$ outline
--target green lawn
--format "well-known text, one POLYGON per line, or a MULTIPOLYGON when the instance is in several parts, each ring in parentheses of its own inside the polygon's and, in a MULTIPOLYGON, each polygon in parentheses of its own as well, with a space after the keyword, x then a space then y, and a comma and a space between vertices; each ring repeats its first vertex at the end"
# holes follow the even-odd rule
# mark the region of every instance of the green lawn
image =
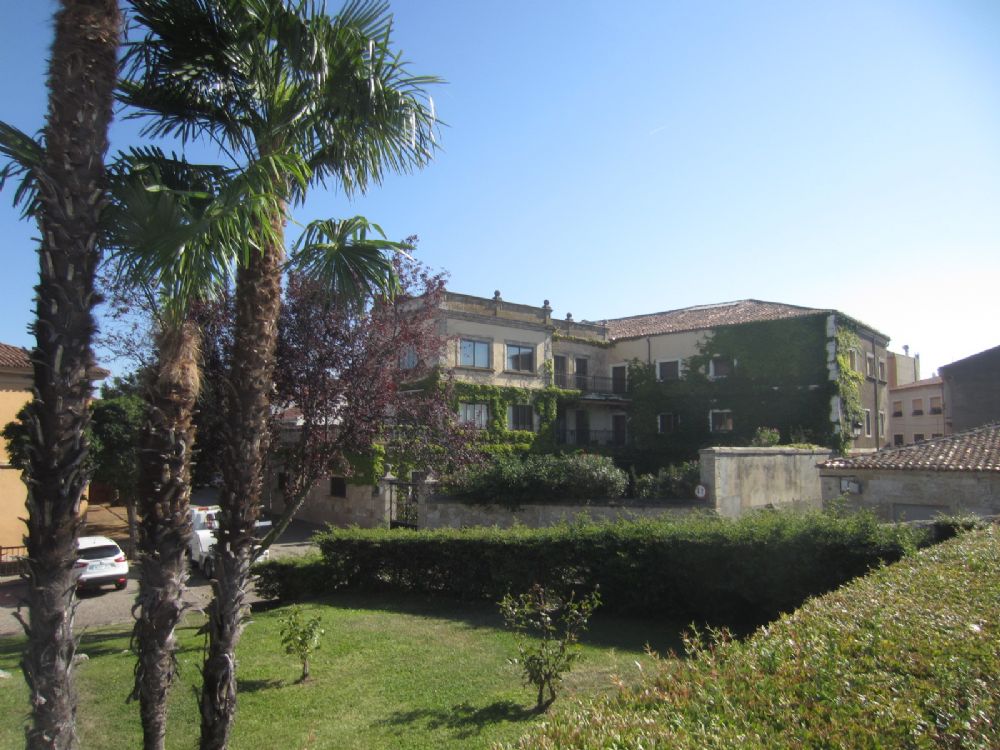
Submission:
MULTIPOLYGON (((419 748, 486 748, 496 741, 515 741, 538 716, 533 713, 533 691, 522 684, 517 667, 506 662, 517 651, 513 637, 502 629, 496 607, 399 596, 351 595, 303 606, 307 613, 320 612, 327 635, 312 662, 312 680, 298 685, 299 664, 278 647, 278 610, 255 614, 239 648, 240 701, 232 748, 356 748, 360 750, 419 748)), ((85 632, 80 650, 91 658, 77 669, 81 747, 138 747, 142 743, 136 704, 125 704, 134 662, 128 647, 128 631, 123 628, 85 632)), ((573 697, 586 697, 611 689, 613 675, 634 681, 646 642, 659 651, 677 647, 678 624, 597 616, 583 646, 583 656, 564 684, 564 693, 551 711, 573 697)), ((191 748, 197 745, 199 719, 196 696, 204 637, 197 634, 199 617, 192 615, 180 633, 180 679, 171 699, 168 748, 191 748)), ((17 747, 23 744, 23 720, 27 712, 27 693, 18 665, 23 638, 0 639, 0 668, 12 673, 12 679, 0 681, 0 714, 10 718, 0 725, 0 747, 17 747)))

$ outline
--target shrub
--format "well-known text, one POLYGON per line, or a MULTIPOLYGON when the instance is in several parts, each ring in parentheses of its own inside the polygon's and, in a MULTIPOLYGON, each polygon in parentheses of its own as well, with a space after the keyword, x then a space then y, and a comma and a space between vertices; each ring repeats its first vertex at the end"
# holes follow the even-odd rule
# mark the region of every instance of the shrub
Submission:
POLYGON ((584 454, 562 455, 530 455, 524 458, 496 455, 492 461, 482 466, 470 468, 447 481, 444 488, 447 493, 471 502, 517 507, 526 503, 599 498, 619 498, 624 494, 627 484, 627 476, 608 457, 584 454))
POLYGON ((281 641, 286 653, 296 656, 301 661, 302 671, 299 682, 303 682, 308 679, 310 673, 309 666, 309 659, 312 653, 320 648, 320 639, 326 633, 321 625, 321 618, 317 615, 305 620, 300 606, 292 606, 287 611, 285 615, 279 618, 281 641))
POLYGON ((993 526, 931 548, 809 603, 743 642, 730 640, 725 632, 692 633, 686 644, 688 659, 664 659, 637 688, 623 688, 618 695, 562 711, 521 739, 517 748, 549 750, 581 748, 767 748, 1000 748, 1000 651, 1000 529, 993 526))
POLYGON ((649 474, 641 475, 636 479, 636 497, 644 499, 691 499, 695 497, 695 488, 700 481, 700 466, 698 460, 692 460, 660 469, 656 475, 649 474))
POLYGON ((280 599, 292 601, 307 597, 323 591, 327 580, 326 564, 322 556, 317 553, 299 556, 292 556, 258 562, 253 566, 254 580, 256 591, 263 599, 280 599))
POLYGON ((755 447, 770 447, 779 445, 780 441, 780 432, 778 429, 761 426, 756 429, 750 444, 755 447))
POLYGON ((577 601, 573 592, 566 598, 535 584, 528 592, 515 596, 508 594, 498 603, 506 625, 522 635, 518 640, 519 660, 511 660, 522 665, 526 684, 537 687, 536 709, 542 710, 556 699, 556 686, 580 654, 575 646, 581 633, 586 630, 590 616, 601 601, 597 590, 577 601), (549 694, 548 700, 543 699, 546 688, 549 694), (530 640, 525 635, 534 636, 530 640))
POLYGON ((604 608, 612 611, 641 614, 666 613, 680 619, 736 623, 761 622, 795 608, 808 597, 824 593, 884 562, 894 562, 915 547, 927 530, 879 524, 870 513, 841 518, 819 513, 764 512, 733 521, 708 515, 600 524, 585 522, 538 529, 473 528, 425 531, 330 529, 316 537, 324 560, 310 573, 266 563, 269 592, 285 599, 346 589, 408 591, 496 601, 508 591, 526 591, 536 583, 560 591, 601 589, 604 608), (304 592, 306 582, 316 587, 304 592))

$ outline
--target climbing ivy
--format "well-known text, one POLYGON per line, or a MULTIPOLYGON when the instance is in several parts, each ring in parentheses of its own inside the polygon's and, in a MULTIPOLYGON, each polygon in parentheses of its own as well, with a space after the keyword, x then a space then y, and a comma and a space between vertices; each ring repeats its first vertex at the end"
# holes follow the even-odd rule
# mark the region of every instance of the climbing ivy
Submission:
POLYGON ((560 400, 567 400, 577 396, 579 392, 550 386, 543 388, 532 388, 456 382, 453 391, 456 410, 460 403, 484 403, 488 405, 489 422, 483 438, 486 450, 494 454, 506 455, 533 452, 553 452, 556 447, 556 436, 555 431, 560 400), (508 405, 532 405, 538 420, 538 432, 510 430, 507 425, 507 415, 508 405))
POLYGON ((864 416, 861 389, 865 379, 863 374, 850 366, 850 350, 861 353, 861 341, 855 332, 845 327, 839 327, 836 334, 837 352, 837 394, 840 400, 840 418, 839 431, 833 446, 840 454, 846 454, 852 445, 852 433, 854 424, 862 423, 864 416))
POLYGON ((799 442, 835 445, 836 433, 830 419, 830 401, 838 386, 828 378, 826 314, 720 328, 706 337, 697 354, 686 360, 683 380, 657 382, 653 366, 635 361, 629 366, 631 457, 638 472, 655 471, 659 466, 696 457, 698 449, 710 445, 750 445, 757 427, 766 426, 780 430, 782 443, 799 442), (733 428, 731 432, 712 432, 709 414, 713 410, 732 410, 733 428), (733 365, 726 378, 709 379, 710 363, 717 356, 729 361, 733 365), (672 432, 659 434, 658 414, 671 413, 675 418, 672 432))

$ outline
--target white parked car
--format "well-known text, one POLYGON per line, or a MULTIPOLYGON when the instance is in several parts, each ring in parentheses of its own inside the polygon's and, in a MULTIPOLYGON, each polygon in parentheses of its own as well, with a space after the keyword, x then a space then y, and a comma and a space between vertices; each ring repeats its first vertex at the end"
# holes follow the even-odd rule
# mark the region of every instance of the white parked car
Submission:
POLYGON ((104 536, 86 536, 78 538, 77 545, 78 557, 73 570, 78 589, 97 588, 103 585, 114 585, 117 590, 126 589, 129 566, 124 553, 114 541, 104 536))
MULTIPOLYGON (((215 533, 220 506, 215 505, 210 506, 192 506, 191 513, 193 532, 190 539, 188 552, 193 565, 197 566, 206 577, 213 578, 214 570, 214 562, 213 548, 216 542, 215 533)), ((265 535, 272 525, 270 521, 263 520, 256 523, 256 532, 265 535)), ((265 550, 258 560, 263 560, 269 558, 269 551, 265 550)))

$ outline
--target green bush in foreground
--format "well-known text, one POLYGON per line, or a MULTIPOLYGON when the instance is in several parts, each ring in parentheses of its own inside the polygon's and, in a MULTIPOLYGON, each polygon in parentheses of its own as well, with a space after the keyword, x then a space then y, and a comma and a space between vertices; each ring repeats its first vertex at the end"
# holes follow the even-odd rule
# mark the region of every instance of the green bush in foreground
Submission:
POLYGON ((300 606, 292 605, 280 619, 279 617, 281 642, 286 653, 297 657, 300 661, 302 670, 299 682, 304 682, 309 678, 310 670, 309 660, 312 654, 320 648, 320 640, 325 633, 321 619, 317 614, 305 620, 300 606))
POLYGON ((623 688, 617 697, 574 706, 522 739, 516 747, 542 750, 680 748, 1000 748, 1000 532, 993 526, 928 549, 818 599, 740 643, 716 633, 714 638, 691 637, 688 659, 665 659, 639 688, 623 688))
POLYGON ((431 531, 331 529, 317 536, 323 562, 270 561, 258 567, 263 595, 289 600, 341 590, 395 590, 496 601, 508 591, 525 591, 536 584, 562 592, 600 589, 605 610, 642 615, 661 613, 688 620, 757 625, 799 605, 808 597, 824 593, 884 562, 893 562, 914 548, 925 532, 880 524, 868 513, 842 517, 817 513, 762 512, 732 522, 711 515, 599 524, 586 522, 545 528, 437 530, 431 531))
POLYGON ((528 591, 516 596, 509 593, 500 601, 499 606, 506 625, 520 634, 518 641, 519 658, 511 662, 521 664, 526 683, 537 688, 536 709, 542 710, 556 700, 556 686, 580 654, 579 649, 575 647, 581 634, 586 630, 591 615, 600 603, 599 593, 595 591, 577 600, 573 591, 567 597, 561 596, 536 584, 528 591), (548 701, 543 697, 547 688, 549 695, 548 701))

